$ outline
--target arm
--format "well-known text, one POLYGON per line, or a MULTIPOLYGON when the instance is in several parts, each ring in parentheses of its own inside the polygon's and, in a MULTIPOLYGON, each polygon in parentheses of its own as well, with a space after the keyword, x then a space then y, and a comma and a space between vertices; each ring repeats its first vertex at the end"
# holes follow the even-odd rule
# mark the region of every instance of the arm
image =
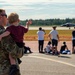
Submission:
POLYGON ((43 28, 42 30, 44 33, 45 35, 46 33, 44 29, 43 28))
POLYGON ((50 46, 50 50, 52 50, 52 46, 50 46))
POLYGON ((49 40, 51 40, 51 34, 48 35, 49 40))
POLYGON ((67 51, 68 49, 67 44, 66 46, 67 51))
POLYGON ((26 27, 25 28, 29 29, 29 25, 33 23, 32 22, 30 19, 27 23, 26 21, 26 27))
POLYGON ((4 32, 4 33, 0 35, 0 42, 2 38, 9 35, 10 33, 11 32, 8 31, 4 32))
POLYGON ((59 42, 60 40, 59 39, 59 35, 57 35, 58 39, 59 42))

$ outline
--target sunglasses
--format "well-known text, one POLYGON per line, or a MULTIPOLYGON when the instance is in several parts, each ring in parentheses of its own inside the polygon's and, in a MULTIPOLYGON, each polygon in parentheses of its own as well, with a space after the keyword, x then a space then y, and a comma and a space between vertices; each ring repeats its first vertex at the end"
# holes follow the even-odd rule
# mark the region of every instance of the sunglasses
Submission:
POLYGON ((1 14, 1 16, 5 16, 7 19, 7 14, 1 14))

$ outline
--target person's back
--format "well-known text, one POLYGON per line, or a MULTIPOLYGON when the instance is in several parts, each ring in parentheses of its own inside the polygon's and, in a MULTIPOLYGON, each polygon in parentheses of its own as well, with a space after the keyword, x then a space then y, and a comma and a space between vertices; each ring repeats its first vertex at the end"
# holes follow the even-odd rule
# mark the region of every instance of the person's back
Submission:
POLYGON ((17 42, 22 43, 23 41, 24 32, 25 34, 28 30, 28 28, 26 28, 23 26, 19 25, 20 20, 19 19, 19 15, 16 13, 11 13, 8 17, 8 21, 10 25, 10 26, 6 28, 6 31, 9 32, 9 33, 16 43, 17 42))
POLYGON ((73 38, 75 38, 75 30, 71 32, 73 33, 72 34, 73 38))
POLYGON ((20 25, 17 26, 13 25, 12 25, 10 26, 5 30, 8 31, 9 31, 11 36, 12 38, 13 36, 13 40, 16 42, 21 42, 22 43, 23 42, 23 38, 24 34, 25 33, 29 30, 20 25))
POLYGON ((51 39, 53 39, 58 40, 58 36, 57 38, 58 32, 56 30, 52 30, 50 33, 51 35, 51 39))
POLYGON ((66 42, 63 42, 63 44, 60 49, 60 53, 63 54, 71 54, 71 53, 67 46, 66 42))
POLYGON ((57 33, 56 26, 53 26, 53 30, 51 30, 48 36, 52 42, 52 49, 53 55, 56 54, 54 55, 58 55, 58 50, 57 49, 59 38, 58 31, 57 33))
MULTIPOLYGON (((6 73, 4 72, 6 69, 7 68, 6 75, 8 75, 9 70, 8 69, 10 68, 8 66, 10 66, 10 63, 8 62, 9 60, 8 60, 8 57, 5 55, 8 54, 6 50, 4 52, 3 49, 1 49, 2 47, 1 47, 1 42, 0 42, 0 65, 2 66, 0 67, 0 75, 2 75, 6 73), (6 68, 3 65, 7 65, 6 68), (5 62, 5 63, 4 63, 5 62), (8 65, 7 64, 8 64, 8 65)), ((2 29, 2 27, 0 26, 0 30, 1 32, 0 33, 3 33, 1 30, 4 30, 4 28, 2 29)))
POLYGON ((44 36, 45 32, 43 31, 41 27, 40 26, 38 32, 37 30, 38 40, 38 47, 39 53, 43 53, 43 49, 44 41, 44 36))
POLYGON ((74 29, 72 32, 72 53, 75 54, 75 26, 74 29))
POLYGON ((60 50, 60 54, 61 53, 65 50, 67 46, 66 45, 62 45, 60 50))
POLYGON ((44 40, 44 33, 45 35, 44 31, 39 31, 37 32, 38 36, 38 40, 44 40))
POLYGON ((44 49, 46 53, 50 53, 52 51, 51 42, 49 41, 45 49, 44 49))

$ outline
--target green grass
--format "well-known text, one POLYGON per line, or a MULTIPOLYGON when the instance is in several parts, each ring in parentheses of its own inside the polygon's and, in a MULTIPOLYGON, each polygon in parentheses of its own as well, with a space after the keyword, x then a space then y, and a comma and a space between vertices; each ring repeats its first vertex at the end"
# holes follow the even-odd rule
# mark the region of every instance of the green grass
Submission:
MULTIPOLYGON (((72 34, 72 30, 58 30, 59 36, 71 36, 72 34)), ((28 33, 24 34, 27 35, 32 36, 33 35, 37 35, 37 31, 39 30, 29 30, 28 33)), ((45 30, 46 34, 49 34, 50 30, 45 30)))
MULTIPOLYGON (((71 41, 72 37, 72 30, 58 30, 59 35, 60 39, 60 41, 71 41)), ((36 41, 38 37, 37 35, 37 31, 39 30, 29 30, 28 33, 25 34, 24 39, 27 41, 36 41)), ((45 37, 45 41, 46 41, 50 40, 48 39, 48 35, 50 31, 51 30, 45 30, 46 34, 45 37)))

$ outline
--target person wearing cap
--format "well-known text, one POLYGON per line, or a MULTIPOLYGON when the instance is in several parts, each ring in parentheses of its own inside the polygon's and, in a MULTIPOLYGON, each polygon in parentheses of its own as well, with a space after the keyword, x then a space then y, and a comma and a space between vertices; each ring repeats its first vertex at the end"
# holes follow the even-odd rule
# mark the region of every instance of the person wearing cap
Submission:
POLYGON ((57 49, 59 38, 58 31, 56 30, 56 26, 51 27, 54 29, 52 30, 51 30, 48 36, 52 43, 52 50, 53 54, 58 54, 58 50, 57 49))

